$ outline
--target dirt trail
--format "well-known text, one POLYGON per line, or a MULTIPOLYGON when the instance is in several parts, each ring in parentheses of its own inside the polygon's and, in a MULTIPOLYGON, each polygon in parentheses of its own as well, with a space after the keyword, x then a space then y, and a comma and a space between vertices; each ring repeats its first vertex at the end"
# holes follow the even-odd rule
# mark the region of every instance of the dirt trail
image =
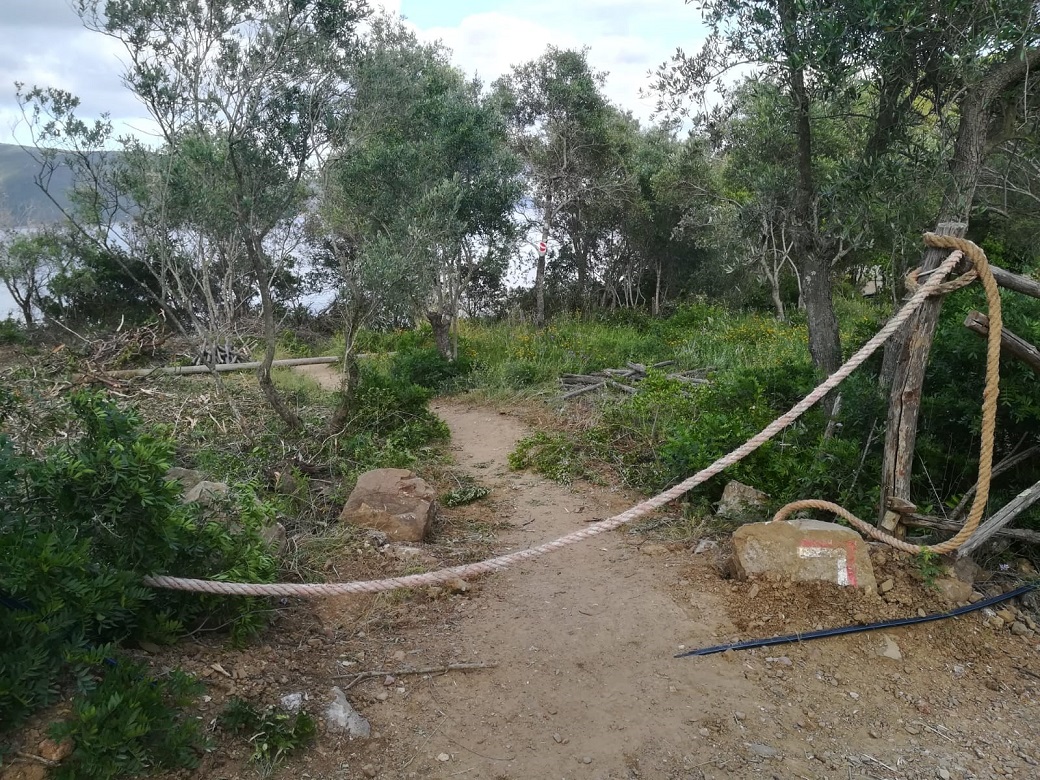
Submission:
MULTIPOLYGON (((731 664, 696 664, 671 658, 682 643, 711 641, 712 619, 702 620, 701 610, 713 615, 721 611, 710 597, 696 609, 680 608, 668 591, 680 579, 677 564, 648 566, 650 558, 620 534, 609 534, 486 580, 469 604, 469 615, 447 639, 458 657, 498 662, 498 669, 466 676, 437 678, 414 692, 409 711, 420 710, 429 740, 411 767, 421 777, 501 777, 524 778, 625 776, 651 753, 660 770, 680 769, 694 763, 698 721, 742 699, 753 705, 754 691, 731 664), (429 761, 442 753, 451 756, 448 762, 429 761)), ((527 431, 517 420, 489 410, 441 402, 433 408, 449 425, 459 465, 506 497, 508 529, 500 538, 502 548, 512 550, 556 537, 593 519, 606 517, 629 506, 632 498, 590 485, 567 487, 508 470, 507 455, 527 431)), ((407 741, 420 725, 392 714, 391 741, 407 741)))

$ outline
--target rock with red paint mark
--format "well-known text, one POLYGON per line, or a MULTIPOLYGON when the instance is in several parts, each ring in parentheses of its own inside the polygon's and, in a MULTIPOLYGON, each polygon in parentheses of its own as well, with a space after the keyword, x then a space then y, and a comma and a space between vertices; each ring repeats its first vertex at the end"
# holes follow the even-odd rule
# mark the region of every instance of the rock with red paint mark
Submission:
POLYGON ((857 532, 840 525, 808 519, 797 519, 789 522, 772 522, 743 525, 733 535, 734 555, 732 565, 734 573, 740 578, 775 576, 795 581, 822 581, 860 588, 869 592, 876 592, 876 583, 867 545, 857 532))
POLYGON ((408 470, 387 468, 370 471, 361 475, 340 516, 340 521, 384 532, 389 540, 397 542, 421 542, 425 537, 435 514, 435 491, 429 484, 408 470))

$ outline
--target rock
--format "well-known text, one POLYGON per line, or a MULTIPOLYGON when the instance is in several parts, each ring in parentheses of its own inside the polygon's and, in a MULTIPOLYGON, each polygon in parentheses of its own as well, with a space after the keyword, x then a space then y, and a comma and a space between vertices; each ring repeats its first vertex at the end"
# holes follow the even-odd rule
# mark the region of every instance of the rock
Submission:
POLYGON ((261 529, 261 536, 265 542, 269 545, 276 555, 281 556, 286 552, 287 546, 287 532, 285 527, 279 521, 272 524, 261 529))
POLYGON ((435 513, 435 491, 430 485, 410 471, 401 469, 377 469, 361 475, 340 516, 339 521, 384 532, 391 541, 421 542, 425 538, 435 513))
POLYGON ((969 601, 972 590, 972 585, 959 579, 950 577, 936 578, 935 585, 936 589, 941 593, 946 600, 952 604, 969 601))
POLYGON ((368 764, 362 767, 362 772, 366 778, 373 778, 377 777, 377 770, 372 764, 368 764))
POLYGON ((736 576, 743 578, 759 575, 771 575, 799 581, 825 581, 844 586, 856 587, 872 593, 877 588, 867 546, 858 533, 836 524, 806 519, 799 519, 789 522, 773 522, 744 525, 733 533, 734 556, 733 567, 736 576))
POLYGON ((951 780, 951 773, 944 768, 941 768, 937 771, 937 775, 940 780, 951 780))
POLYGON ((587 765, 591 764, 593 759, 589 756, 584 756, 582 759, 582 763, 587 765))
POLYGON ((166 473, 164 478, 168 481, 177 481, 181 483, 182 491, 186 492, 190 490, 198 484, 206 479, 205 475, 200 471, 176 467, 172 467, 166 473))
POLYGON ((450 760, 450 755, 446 753, 441 753, 437 755, 437 760, 441 762, 446 762, 450 760))
POLYGON ((1010 628, 1012 634, 1019 636, 1031 636, 1034 632, 1024 623, 1019 621, 1015 621, 1010 628))
POLYGON ((470 584, 461 578, 455 577, 445 582, 444 585, 448 592, 454 594, 460 594, 469 592, 472 587, 470 584))
POLYGON ((292 713, 298 712, 302 707, 304 696, 304 692, 294 692, 281 697, 279 701, 281 708, 287 712, 292 713))
POLYGON ((1004 628, 1005 622, 1002 618, 998 617, 993 617, 988 621, 988 625, 992 627, 995 630, 1000 630, 1004 628))
POLYGON ((705 539, 701 539, 698 543, 693 553, 699 555, 710 551, 718 549, 719 545, 715 540, 705 539))
POLYGON ((903 658, 901 651, 898 645, 892 637, 888 635, 883 635, 880 644, 875 653, 880 657, 882 657, 897 661, 901 661, 903 658))
POLYGON ((663 544, 652 543, 648 544, 644 544, 639 548, 642 553, 649 556, 654 556, 665 555, 670 552, 669 548, 663 544))
POLYGON ((893 578, 888 578, 880 584, 879 589, 881 593, 887 593, 893 590, 895 584, 893 578))
POLYGON ((198 503, 204 506, 210 506, 217 500, 227 495, 229 491, 229 487, 226 483, 203 480, 199 482, 184 493, 181 499, 182 503, 188 504, 193 503, 198 503))
POLYGON ((754 520, 766 517, 769 498, 767 494, 752 487, 736 481, 730 481, 724 489, 723 494, 717 508, 717 515, 731 519, 754 520))
POLYGON ((762 759, 769 759, 778 757, 780 755, 780 751, 770 746, 758 743, 745 743, 748 750, 752 755, 762 759))
POLYGON ((43 758, 49 761, 61 762, 73 753, 74 748, 74 744, 71 739, 67 739, 57 742, 48 738, 40 742, 36 749, 36 753, 43 758))
POLYGON ((371 726, 368 720, 355 710, 347 699, 345 693, 338 687, 332 687, 331 692, 332 700, 326 709, 325 714, 326 722, 330 731, 344 732, 353 738, 369 738, 371 734, 371 726))

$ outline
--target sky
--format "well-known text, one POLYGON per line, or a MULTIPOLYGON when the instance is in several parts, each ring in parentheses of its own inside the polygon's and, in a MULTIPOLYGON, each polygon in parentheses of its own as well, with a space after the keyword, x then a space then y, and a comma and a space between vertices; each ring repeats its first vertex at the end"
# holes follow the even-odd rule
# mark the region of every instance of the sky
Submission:
MULTIPOLYGON (((694 51, 704 34, 697 9, 681 0, 379 0, 370 4, 403 15, 423 41, 440 40, 452 50, 454 62, 469 75, 477 74, 487 83, 507 72, 511 66, 538 57, 550 43, 561 48, 589 46, 592 66, 609 74, 605 91, 613 102, 632 111, 642 121, 648 121, 654 104, 648 99, 640 99, 638 90, 648 84, 648 74, 672 55, 677 47, 694 51)), ((108 111, 120 129, 146 136, 151 132, 144 111, 120 80, 126 55, 115 42, 84 28, 66 0, 0 0, 0 143, 31 141, 15 99, 14 82, 66 89, 81 98, 81 114, 89 118, 108 111)))

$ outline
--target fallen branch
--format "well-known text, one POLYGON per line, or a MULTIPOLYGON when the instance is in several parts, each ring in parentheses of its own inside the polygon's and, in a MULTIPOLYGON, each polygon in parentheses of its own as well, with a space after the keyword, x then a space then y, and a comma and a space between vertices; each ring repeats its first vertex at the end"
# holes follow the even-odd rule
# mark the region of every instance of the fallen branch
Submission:
MULTIPOLYGON (((961 529, 962 524, 930 516, 913 513, 902 516, 902 523, 907 526, 925 528, 955 533, 961 529)), ((996 531, 992 536, 1000 536, 1032 544, 1040 544, 1040 532, 1023 529, 1005 527, 996 531)))
POLYGON ((606 381, 601 381, 597 384, 586 384, 576 389, 563 394, 560 399, 564 400, 589 392, 601 389, 606 385, 606 381))
POLYGON ((353 678, 349 683, 343 686, 342 690, 348 690, 364 680, 391 676, 396 677, 408 675, 441 674, 453 671, 468 671, 497 668, 498 663, 475 662, 477 663, 467 663, 449 664, 444 666, 416 669, 392 670, 373 670, 343 675, 337 675, 332 679, 340 679, 353 678))
MULTIPOLYGON (((126 378, 150 376, 159 374, 182 375, 189 375, 211 373, 211 368, 205 365, 199 366, 174 366, 121 370, 106 372, 106 376, 113 378, 126 378)), ((328 364, 342 362, 342 356, 325 356, 320 357, 282 359, 273 361, 272 366, 279 367, 328 364)), ((220 373, 233 371, 254 370, 261 366, 261 362, 246 362, 242 363, 215 364, 212 369, 220 373)), ((363 353, 356 356, 360 358, 374 357, 374 354, 363 353)), ((84 375, 78 374, 73 377, 74 381, 81 379, 84 375)), ((394 353, 384 353, 390 355, 394 353)))
POLYGON ((56 767, 60 765, 59 761, 52 760, 38 755, 21 751, 15 751, 14 755, 19 759, 28 762, 38 763, 48 767, 56 767))
MULTIPOLYGON (((1040 349, 1011 331, 1005 325, 1001 332, 1001 351, 1022 361, 1036 373, 1040 374, 1040 349)), ((973 332, 985 338, 989 332, 989 317, 977 311, 970 311, 963 325, 973 332)))

